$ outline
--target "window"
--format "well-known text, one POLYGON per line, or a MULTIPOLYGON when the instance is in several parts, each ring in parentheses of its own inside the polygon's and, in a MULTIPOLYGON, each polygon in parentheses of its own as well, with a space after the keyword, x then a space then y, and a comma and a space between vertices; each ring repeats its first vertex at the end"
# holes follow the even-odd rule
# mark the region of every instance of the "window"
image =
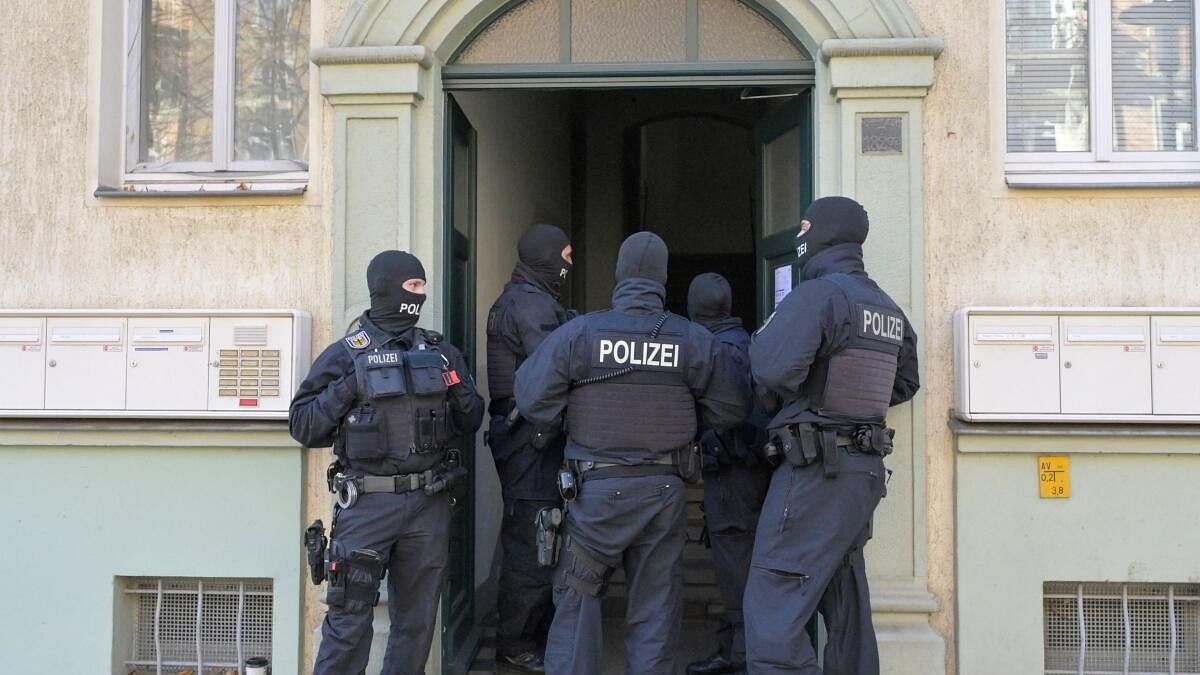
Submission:
POLYGON ((248 658, 272 656, 273 582, 261 579, 124 577, 117 580, 122 593, 117 607, 114 638, 115 662, 124 666, 119 672, 134 675, 152 675, 158 673, 195 673, 238 672, 248 658))
POLYGON ((1043 635, 1045 675, 1194 675, 1200 672, 1200 585, 1194 584, 1053 581, 1043 583, 1043 635))
POLYGON ((224 180, 238 181, 307 171, 310 0, 131 0, 128 15, 126 62, 125 151, 125 181, 224 180))
POLYGON ((1200 154, 1197 150, 1195 39, 1197 22, 1194 0, 1006 0, 1006 165, 1009 184, 1194 184, 1200 182, 1200 154))

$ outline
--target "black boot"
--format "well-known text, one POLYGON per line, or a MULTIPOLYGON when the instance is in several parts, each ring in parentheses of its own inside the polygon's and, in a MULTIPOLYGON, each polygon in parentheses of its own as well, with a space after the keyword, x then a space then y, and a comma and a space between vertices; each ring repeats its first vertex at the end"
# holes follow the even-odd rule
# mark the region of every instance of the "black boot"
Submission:
POLYGON ((524 673, 544 673, 545 669, 542 655, 533 650, 513 655, 496 654, 497 671, 524 673))
POLYGON ((688 665, 686 671, 688 675, 722 675, 736 673, 745 673, 745 663, 734 663, 725 658, 719 651, 707 658, 696 661, 688 665))

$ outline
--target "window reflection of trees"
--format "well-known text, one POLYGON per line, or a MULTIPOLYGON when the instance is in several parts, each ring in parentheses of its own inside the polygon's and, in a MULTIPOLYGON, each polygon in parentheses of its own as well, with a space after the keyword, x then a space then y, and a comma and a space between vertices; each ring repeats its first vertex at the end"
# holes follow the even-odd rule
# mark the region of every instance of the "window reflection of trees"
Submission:
POLYGON ((144 36, 141 75, 141 162, 155 164, 174 162, 213 162, 214 114, 228 116, 228 112, 214 111, 214 53, 215 3, 228 2, 236 20, 231 70, 215 84, 230 88, 232 104, 230 159, 234 161, 293 160, 304 163, 308 149, 308 68, 310 0, 145 0, 143 28, 144 36))
POLYGON ((307 154, 308 130, 308 102, 309 0, 238 0, 238 21, 236 62, 234 160, 306 159, 307 154))

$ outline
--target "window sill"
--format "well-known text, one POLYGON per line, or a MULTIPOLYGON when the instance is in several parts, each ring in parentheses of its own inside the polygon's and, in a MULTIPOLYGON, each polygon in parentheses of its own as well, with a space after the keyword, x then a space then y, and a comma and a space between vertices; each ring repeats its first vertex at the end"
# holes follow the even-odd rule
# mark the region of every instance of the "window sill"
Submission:
POLYGON ((308 176, 306 172, 283 178, 269 178, 244 176, 236 179, 206 180, 198 176, 192 176, 167 179, 128 175, 121 186, 99 185, 93 195, 99 198, 158 197, 259 197, 302 196, 308 188, 308 176))
POLYGON ((1022 189, 1095 189, 1118 188, 1161 188, 1200 187, 1200 168, 1193 171, 1114 171, 1110 170, 1100 171, 1077 170, 1051 171, 1017 168, 1011 166, 1006 169, 1005 178, 1007 185, 1011 188, 1022 189))

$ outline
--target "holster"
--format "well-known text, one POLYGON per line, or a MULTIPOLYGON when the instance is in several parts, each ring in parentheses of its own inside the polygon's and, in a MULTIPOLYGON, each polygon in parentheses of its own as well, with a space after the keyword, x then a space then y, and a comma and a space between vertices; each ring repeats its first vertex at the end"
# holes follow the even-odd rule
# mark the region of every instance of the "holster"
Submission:
POLYGON ((851 436, 854 445, 857 450, 877 454, 882 457, 887 457, 893 450, 893 442, 895 430, 879 423, 869 425, 861 425, 855 428, 851 436))
POLYGON ((325 535, 325 529, 322 521, 317 519, 305 530, 304 541, 311 579, 314 585, 319 585, 325 581, 325 553, 328 541, 325 535))
POLYGON ((837 432, 833 429, 821 429, 820 434, 821 454, 823 461, 823 465, 824 473, 826 478, 836 478, 839 470, 839 456, 837 444, 837 432))
POLYGON ((555 507, 544 507, 537 512, 534 520, 537 561, 540 567, 552 568, 557 565, 561 543, 559 532, 563 519, 563 512, 561 508, 555 507))
POLYGON ((379 552, 369 549, 355 549, 344 559, 330 559, 327 575, 329 583, 325 602, 332 607, 340 607, 352 611, 358 611, 377 605, 379 598, 379 583, 382 578, 384 569, 382 556, 379 552))
POLYGON ((820 455, 820 435, 817 429, 810 424, 791 424, 771 431, 771 443, 775 444, 790 463, 796 466, 806 466, 815 462, 820 455))
POLYGON ((685 483, 692 484, 699 482, 701 478, 701 453, 699 443, 693 442, 672 451, 672 460, 681 478, 685 483))

